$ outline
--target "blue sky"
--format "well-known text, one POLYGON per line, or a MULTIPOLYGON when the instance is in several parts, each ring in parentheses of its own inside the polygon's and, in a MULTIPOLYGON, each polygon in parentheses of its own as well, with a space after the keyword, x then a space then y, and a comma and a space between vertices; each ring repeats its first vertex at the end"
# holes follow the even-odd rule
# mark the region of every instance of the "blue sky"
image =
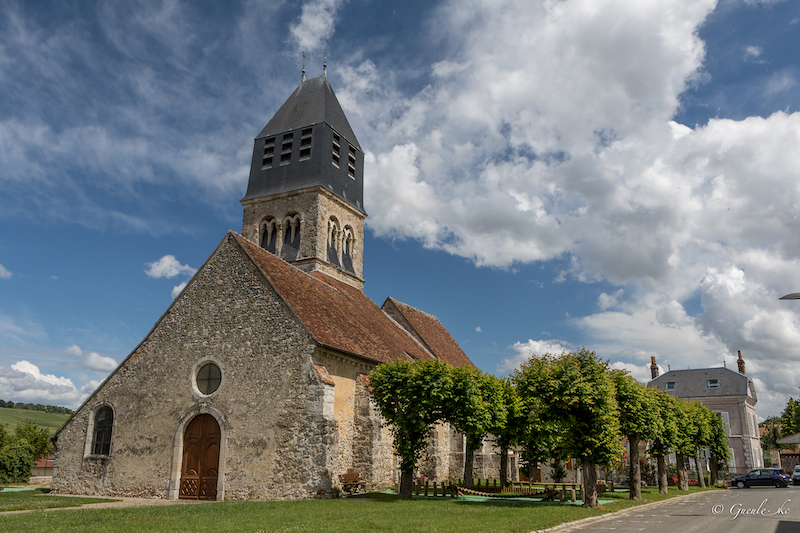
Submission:
POLYGON ((740 349, 758 389, 760 417, 777 414, 800 385, 800 304, 777 299, 800 288, 800 4, 791 1, 743 0, 474 0, 457 2, 350 0, 195 2, 170 1, 116 2, 0 2, 0 372, 0 399, 77 406, 146 335, 180 288, 231 228, 239 232, 253 139, 299 82, 304 50, 308 77, 319 75, 327 45, 328 77, 365 152, 366 292, 379 305, 389 295, 438 316, 479 368, 502 376, 533 354, 586 347, 645 381, 652 355, 664 370, 734 365, 740 349))

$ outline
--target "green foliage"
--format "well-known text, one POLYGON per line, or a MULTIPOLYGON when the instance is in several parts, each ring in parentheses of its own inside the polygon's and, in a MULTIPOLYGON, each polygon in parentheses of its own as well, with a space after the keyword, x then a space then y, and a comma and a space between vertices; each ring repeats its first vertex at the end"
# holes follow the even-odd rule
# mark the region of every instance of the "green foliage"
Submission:
POLYGON ((781 436, 786 436, 791 435, 800 431, 800 401, 790 398, 781 416, 781 436))
POLYGON ((30 476, 32 466, 35 460, 33 446, 23 439, 14 439, 0 450, 0 483, 22 483, 27 482, 30 476))
POLYGON ((505 424, 507 414, 505 404, 501 401, 503 393, 500 380, 492 375, 486 374, 474 367, 460 366, 450 370, 452 383, 450 400, 446 403, 444 417, 449 423, 466 436, 468 451, 473 451, 479 448, 482 440, 490 430, 502 430, 505 424))
POLYGON ((652 456, 657 457, 663 457, 669 454, 675 445, 678 438, 678 423, 675 405, 679 400, 670 395, 665 392, 655 388, 650 388, 646 391, 651 396, 656 417, 659 421, 659 425, 658 432, 651 438, 649 451, 652 456))
POLYGON ((18 425, 15 431, 14 440, 18 442, 23 441, 27 442, 31 446, 34 456, 34 460, 47 456, 52 452, 53 448, 49 441, 50 435, 48 431, 31 422, 27 422, 18 425))
POLYGON ((718 460, 726 460, 730 458, 730 452, 728 444, 728 438, 725 432, 724 425, 721 416, 716 413, 710 412, 709 423, 709 439, 706 444, 710 450, 710 455, 718 460))
POLYGON ((622 453, 619 414, 614 383, 607 361, 600 360, 594 352, 582 349, 573 353, 566 353, 556 357, 549 354, 533 358, 516 372, 513 377, 521 396, 530 402, 543 421, 536 425, 539 432, 549 434, 543 439, 538 439, 540 443, 549 440, 555 444, 562 455, 600 465, 613 465, 622 453))
POLYGON ((401 471, 407 474, 413 472, 417 463, 426 447, 426 439, 430 433, 432 425, 444 417, 443 407, 451 396, 452 380, 450 369, 447 364, 437 360, 411 362, 403 361, 382 364, 370 373, 369 379, 373 397, 387 424, 393 432, 395 449, 401 460, 401 471))
POLYGON ((507 449, 520 443, 523 439, 523 435, 528 426, 528 417, 523 400, 510 380, 503 379, 499 381, 499 396, 498 401, 503 404, 505 413, 505 419, 502 425, 493 426, 490 431, 495 437, 495 441, 498 447, 502 449, 507 449))
POLYGON ((72 414, 72 410, 65 407, 48 405, 25 403, 17 403, 0 399, 0 407, 7 408, 23 409, 39 411, 49 413, 68 414, 72 414))
POLYGON ((626 371, 618 370, 612 372, 616 388, 616 399, 619 406, 620 418, 620 430, 623 435, 630 436, 637 436, 639 440, 651 440, 658 434, 660 425, 655 396, 647 390, 645 386, 640 383, 626 371))

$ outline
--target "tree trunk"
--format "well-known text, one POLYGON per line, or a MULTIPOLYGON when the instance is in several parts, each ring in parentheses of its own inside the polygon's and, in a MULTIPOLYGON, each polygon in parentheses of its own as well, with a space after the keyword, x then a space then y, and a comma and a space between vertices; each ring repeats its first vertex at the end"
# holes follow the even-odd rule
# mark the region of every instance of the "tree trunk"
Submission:
POLYGON ((583 460, 584 496, 584 501, 583 506, 586 507, 593 508, 598 506, 597 491, 597 472, 595 464, 585 460, 583 460))
POLYGON ((500 482, 501 487, 506 487, 508 480, 508 468, 509 464, 508 451, 508 446, 502 446, 500 452, 500 468, 499 472, 500 482))
POLYGON ((716 457, 712 457, 710 464, 710 483, 713 487, 717 483, 718 479, 718 475, 717 469, 718 461, 716 457))
POLYGON ((667 474, 666 461, 664 456, 657 456, 658 479, 659 489, 659 493, 664 494, 668 494, 668 478, 667 474))
POLYGON ((685 491, 689 490, 688 482, 687 473, 686 461, 684 456, 680 454, 676 454, 676 458, 678 478, 678 486, 679 490, 685 491))
POLYGON ((398 500, 410 500, 412 496, 413 480, 413 470, 406 472, 401 470, 401 479, 399 496, 398 500))
POLYGON ((639 458, 639 448, 638 444, 639 440, 639 434, 628 435, 628 439, 630 451, 629 457, 630 463, 630 482, 629 499, 634 500, 641 500, 641 472, 639 458))
POLYGON ((466 488, 473 488, 473 475, 474 453, 477 448, 473 439, 467 437, 466 442, 466 449, 464 465, 464 479, 463 486, 466 488))
POLYGON ((698 475, 698 480, 700 488, 706 488, 705 477, 704 479, 705 471, 704 465, 701 462, 700 456, 699 452, 696 452, 695 457, 698 475))

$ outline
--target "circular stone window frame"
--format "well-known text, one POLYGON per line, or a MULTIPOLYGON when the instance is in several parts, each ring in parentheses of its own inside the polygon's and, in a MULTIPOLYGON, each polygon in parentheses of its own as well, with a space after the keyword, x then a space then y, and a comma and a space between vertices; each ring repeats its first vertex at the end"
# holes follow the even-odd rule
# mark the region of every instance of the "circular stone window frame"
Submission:
POLYGON ((223 367, 217 359, 213 358, 206 358, 196 363, 193 367, 190 378, 191 388, 193 395, 200 399, 204 400, 215 397, 223 387, 225 380, 223 367), (214 364, 220 370, 220 382, 218 387, 212 392, 207 394, 200 391, 197 381, 199 370, 208 364, 214 364))

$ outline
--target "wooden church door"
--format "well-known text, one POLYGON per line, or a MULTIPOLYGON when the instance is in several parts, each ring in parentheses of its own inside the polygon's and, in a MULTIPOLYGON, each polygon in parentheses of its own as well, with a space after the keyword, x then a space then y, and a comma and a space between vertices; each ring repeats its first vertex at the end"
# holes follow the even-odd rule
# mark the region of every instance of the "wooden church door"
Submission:
POLYGON ((179 499, 189 499, 216 500, 217 488, 221 434, 220 428, 213 416, 206 414, 201 414, 192 419, 186 429, 183 444, 183 455, 179 499))

